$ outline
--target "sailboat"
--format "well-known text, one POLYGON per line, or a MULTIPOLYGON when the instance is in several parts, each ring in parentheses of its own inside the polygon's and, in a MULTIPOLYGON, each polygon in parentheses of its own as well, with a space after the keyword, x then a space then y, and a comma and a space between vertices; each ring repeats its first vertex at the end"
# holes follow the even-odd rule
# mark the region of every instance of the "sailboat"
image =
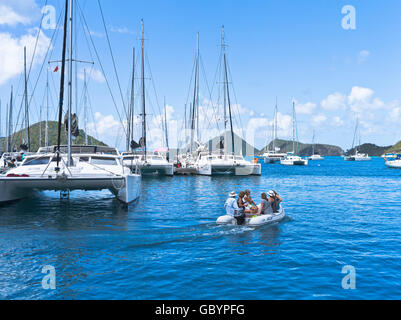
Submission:
POLYGON ((133 173, 122 165, 121 155, 115 148, 92 146, 72 146, 72 127, 71 122, 72 116, 71 112, 72 102, 72 85, 73 41, 72 33, 74 0, 66 0, 65 8, 63 44, 61 69, 58 124, 58 142, 56 146, 41 148, 36 155, 27 156, 19 167, 10 170, 0 176, 0 203, 18 200, 28 197, 36 190, 40 191, 45 190, 60 191, 60 197, 68 198, 71 190, 99 190, 108 189, 123 203, 128 204, 139 198, 141 186, 141 175, 133 173), (66 146, 61 146, 61 135, 64 95, 67 36, 67 29, 69 29, 68 78, 68 109, 67 113, 68 121, 68 141, 66 146))
MULTIPOLYGON (((204 151, 204 146, 199 142, 200 138, 199 117, 199 107, 200 101, 199 96, 200 86, 199 82, 200 74, 200 56, 199 35, 198 31, 196 42, 196 53, 195 64, 194 83, 193 100, 190 106, 190 113, 189 117, 190 127, 190 138, 189 143, 184 152, 180 154, 178 154, 174 162, 174 170, 175 174, 182 175, 188 175, 197 173, 195 166, 195 162, 198 155, 200 151, 204 151)), ((185 133, 187 132, 188 124, 185 118, 185 133)))
POLYGON ((307 159, 310 160, 315 161, 319 161, 324 160, 324 157, 318 154, 315 154, 315 131, 313 131, 312 146, 312 155, 307 159))
MULTIPOLYGON (((159 175, 174 176, 174 167, 173 163, 169 163, 165 155, 160 152, 148 153, 147 148, 146 104, 145 89, 144 42, 144 24, 142 19, 141 24, 141 51, 142 55, 141 60, 141 83, 142 105, 142 111, 141 115, 142 121, 142 137, 138 144, 128 136, 128 139, 132 141, 129 146, 127 145, 127 151, 131 147, 131 151, 124 152, 122 155, 123 159, 123 165, 134 171, 138 171, 144 175, 159 175)), ((129 116, 134 114, 133 106, 134 107, 133 99, 135 70, 133 71, 132 79, 131 98, 131 106, 129 116)), ((133 133, 133 116, 131 116, 129 120, 131 130, 127 131, 133 133)), ((134 59, 133 68, 135 69, 135 52, 134 55, 134 59)))
POLYGON ((352 150, 355 146, 355 154, 353 155, 345 156, 344 159, 346 161, 370 161, 371 159, 368 154, 360 153, 358 150, 358 146, 356 146, 355 145, 358 138, 359 135, 359 145, 361 144, 360 141, 360 136, 359 122, 359 118, 357 118, 356 124, 353 141, 352 150))
POLYGON ((225 46, 226 48, 224 37, 224 25, 222 28, 222 65, 224 92, 224 140, 220 141, 224 144, 224 150, 221 149, 213 152, 212 150, 200 152, 195 163, 197 174, 210 176, 213 175, 224 175, 229 174, 237 176, 257 175, 261 175, 261 164, 248 161, 240 154, 236 154, 235 149, 235 137, 233 127, 232 107, 230 97, 228 73, 225 46), (228 152, 228 133, 231 137, 231 152, 228 152), (229 120, 230 126, 230 130, 227 130, 227 124, 229 120))
POLYGON ((297 129, 296 123, 296 119, 295 102, 293 102, 293 151, 289 153, 287 153, 286 157, 279 162, 283 165, 292 166, 304 166, 308 165, 308 160, 303 158, 298 155, 299 153, 299 142, 297 137, 297 141, 295 144, 295 137, 297 129), (297 149, 297 154, 295 151, 297 149), (295 148, 296 144, 297 148, 295 148))
POLYGON ((285 158, 287 154, 285 153, 280 153, 280 148, 276 147, 277 136, 278 124, 278 109, 277 100, 276 98, 276 103, 274 116, 273 125, 273 134, 272 139, 273 137, 272 146, 272 150, 269 150, 263 154, 265 164, 269 164, 276 163, 285 158))

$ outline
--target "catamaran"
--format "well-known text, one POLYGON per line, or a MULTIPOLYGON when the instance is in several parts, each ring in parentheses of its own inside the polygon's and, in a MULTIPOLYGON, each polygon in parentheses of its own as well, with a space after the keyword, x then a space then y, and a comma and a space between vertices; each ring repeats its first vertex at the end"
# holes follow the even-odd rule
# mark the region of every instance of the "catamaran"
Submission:
POLYGON ((62 52, 60 86, 58 124, 58 142, 56 147, 40 149, 37 154, 26 157, 20 166, 10 170, 0 176, 0 203, 19 200, 29 196, 35 191, 47 190, 60 191, 61 197, 68 197, 70 190, 99 190, 108 189, 121 201, 127 204, 133 202, 140 196, 141 182, 141 176, 124 167, 121 160, 121 156, 116 149, 96 146, 72 146, 72 117, 71 110, 72 104, 73 38, 72 33, 74 0, 66 0, 65 7, 63 46, 62 52), (61 146, 61 133, 63 109, 67 39, 67 30, 69 30, 68 77, 68 109, 67 114, 68 124, 67 128, 68 140, 67 146, 61 146))
POLYGON ((314 144, 315 136, 315 131, 313 131, 312 148, 312 155, 307 159, 310 160, 315 161, 319 161, 324 160, 324 157, 318 154, 315 154, 315 142, 314 144))
MULTIPOLYGON (((134 52, 132 80, 131 95, 131 106, 128 115, 129 119, 128 119, 127 150, 131 149, 131 151, 127 151, 122 154, 124 166, 130 168, 133 172, 137 170, 144 175, 154 174, 171 176, 174 175, 174 165, 168 161, 164 153, 159 152, 149 153, 147 149, 146 102, 145 86, 144 45, 144 24, 142 19, 141 24, 141 51, 142 55, 141 60, 141 82, 142 104, 142 111, 141 115, 142 119, 142 137, 139 141, 139 144, 133 140, 133 128, 134 122, 133 118, 134 112, 133 108, 134 106, 134 90, 135 68, 135 50, 134 52)), ((167 139, 167 131, 166 133, 166 141, 167 139)), ((167 124, 166 117, 165 120, 167 124)))
POLYGON ((360 135, 361 137, 359 130, 359 118, 357 118, 356 124, 353 141, 352 149, 355 147, 355 154, 346 156, 344 158, 345 161, 370 161, 371 159, 368 154, 360 153, 358 149, 358 146, 354 146, 357 145, 356 144, 358 133, 359 131, 359 145, 360 143, 360 135))
MULTIPOLYGON (((194 165, 198 175, 213 175, 230 174, 239 176, 250 175, 261 175, 261 164, 257 163, 257 161, 252 162, 245 160, 242 154, 238 154, 235 149, 235 137, 233 127, 233 121, 231 101, 230 95, 228 74, 226 52, 224 25, 222 28, 222 38, 221 42, 222 52, 222 68, 224 92, 224 103, 223 107, 224 113, 224 140, 221 141, 220 145, 225 144, 219 150, 215 151, 210 150, 207 152, 199 152, 194 165), (228 133, 231 137, 231 151, 228 151, 228 133), (230 122, 230 129, 227 131, 227 123, 230 122)), ((193 117, 198 115, 198 110, 191 113, 193 117)), ((193 139, 191 139, 192 144, 193 139)))
POLYGON ((272 150, 269 150, 263 154, 265 164, 269 164, 276 163, 285 158, 287 154, 285 153, 280 153, 280 148, 276 147, 277 136, 278 124, 278 109, 277 100, 276 98, 276 102, 275 111, 273 125, 273 134, 272 139, 273 137, 272 146, 272 150))
POLYGON ((296 120, 295 102, 293 102, 293 151, 288 153, 287 154, 285 158, 280 161, 281 165, 292 166, 304 166, 308 165, 308 160, 303 158, 298 155, 299 153, 299 144, 297 131, 296 120), (295 135, 297 135, 297 142, 295 142, 295 135), (295 150, 297 150, 297 154, 296 155, 295 150))

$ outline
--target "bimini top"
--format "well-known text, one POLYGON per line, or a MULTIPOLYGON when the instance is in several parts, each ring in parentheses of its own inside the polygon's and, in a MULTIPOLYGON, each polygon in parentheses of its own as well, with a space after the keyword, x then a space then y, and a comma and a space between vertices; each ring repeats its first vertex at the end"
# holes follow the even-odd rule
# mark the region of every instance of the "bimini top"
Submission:
MULTIPOLYGON (((78 145, 74 145, 72 146, 71 147, 71 153, 74 154, 98 154, 115 155, 119 155, 119 151, 115 148, 104 146, 90 146, 78 145)), ((57 150, 57 146, 51 146, 47 147, 40 147, 37 153, 43 154, 44 153, 55 153, 57 150)), ((62 145, 64 146, 60 146, 60 151, 63 155, 64 154, 68 153, 68 146, 62 145)))

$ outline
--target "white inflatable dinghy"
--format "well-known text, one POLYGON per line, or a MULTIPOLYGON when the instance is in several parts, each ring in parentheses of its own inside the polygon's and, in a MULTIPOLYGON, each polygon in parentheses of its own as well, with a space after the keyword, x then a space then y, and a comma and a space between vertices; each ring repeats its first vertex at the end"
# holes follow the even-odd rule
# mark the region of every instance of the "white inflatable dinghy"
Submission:
MULTIPOLYGON (((285 210, 281 207, 278 213, 269 214, 246 218, 245 221, 244 225, 247 226, 260 226, 274 223, 279 222, 284 219, 285 215, 285 210)), ((217 224, 223 225, 237 225, 237 221, 233 216, 227 215, 226 215, 219 217, 217 220, 217 224)))

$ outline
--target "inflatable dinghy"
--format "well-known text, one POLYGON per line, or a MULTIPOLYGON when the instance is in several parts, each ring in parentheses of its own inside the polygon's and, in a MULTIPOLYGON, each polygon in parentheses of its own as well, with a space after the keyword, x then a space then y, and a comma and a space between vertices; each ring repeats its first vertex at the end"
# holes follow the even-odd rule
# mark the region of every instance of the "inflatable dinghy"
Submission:
MULTIPOLYGON (((247 226, 260 226, 274 223, 279 222, 284 219, 285 215, 285 210, 282 208, 280 208, 279 212, 271 214, 257 216, 255 217, 246 217, 244 225, 247 226)), ((229 215, 225 215, 220 217, 217 219, 217 224, 224 225, 237 225, 237 220, 233 217, 229 215)))

